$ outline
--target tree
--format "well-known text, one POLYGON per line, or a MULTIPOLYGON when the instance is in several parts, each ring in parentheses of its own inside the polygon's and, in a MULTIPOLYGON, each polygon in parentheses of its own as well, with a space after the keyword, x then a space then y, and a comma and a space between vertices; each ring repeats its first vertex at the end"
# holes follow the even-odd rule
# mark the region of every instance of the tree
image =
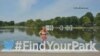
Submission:
POLYGON ((52 25, 56 26, 58 22, 58 21, 54 19, 51 21, 51 25, 52 25))
POLYGON ((15 24, 18 26, 25 26, 25 23, 27 22, 20 22, 15 24))
POLYGON ((83 17, 82 22, 83 22, 83 26, 89 26, 89 25, 91 22, 89 18, 87 17, 83 17))
POLYGON ((35 27, 39 28, 40 27, 44 26, 44 22, 40 19, 36 19, 34 23, 35 23, 35 27))
POLYGON ((3 24, 3 21, 0 21, 0 26, 4 25, 3 24))
POLYGON ((15 21, 11 21, 10 20, 9 25, 14 26, 15 23, 13 22, 15 21))
POLYGON ((76 16, 72 16, 71 18, 70 16, 70 21, 71 25, 76 26, 78 25, 78 18, 76 16))
POLYGON ((66 21, 65 19, 66 23, 66 25, 70 25, 71 24, 70 21, 71 21, 70 17, 66 17, 66 21))
POLYGON ((35 26, 34 25, 34 21, 31 19, 29 19, 28 21, 27 19, 26 26, 31 27, 35 26))
POLYGON ((88 17, 90 19, 91 23, 92 27, 94 23, 94 17, 92 13, 91 12, 87 12, 84 16, 88 17))
POLYGON ((96 17, 95 18, 95 22, 97 26, 100 26, 100 13, 97 13, 96 17))

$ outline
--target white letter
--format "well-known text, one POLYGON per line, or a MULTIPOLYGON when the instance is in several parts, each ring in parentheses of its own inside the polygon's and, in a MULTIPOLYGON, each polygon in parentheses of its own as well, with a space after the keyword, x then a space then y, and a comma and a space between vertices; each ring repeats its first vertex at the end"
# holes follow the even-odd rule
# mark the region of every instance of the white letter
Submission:
POLYGON ((54 51, 55 50, 59 50, 59 44, 57 43, 56 42, 53 46, 54 51))
POLYGON ((45 42, 45 41, 39 45, 39 49, 41 50, 45 50, 46 45, 45 42))
POLYGON ((72 44, 72 50, 75 50, 75 47, 76 49, 79 45, 79 43, 75 41, 73 41, 72 44))
POLYGON ((24 49, 29 48, 29 41, 24 41, 23 44, 23 49, 26 50, 24 49), (28 45, 27 46, 27 44, 28 44, 28 45))
POLYGON ((47 40, 47 44, 49 47, 49 49, 50 51, 54 42, 52 41, 50 44, 47 40))

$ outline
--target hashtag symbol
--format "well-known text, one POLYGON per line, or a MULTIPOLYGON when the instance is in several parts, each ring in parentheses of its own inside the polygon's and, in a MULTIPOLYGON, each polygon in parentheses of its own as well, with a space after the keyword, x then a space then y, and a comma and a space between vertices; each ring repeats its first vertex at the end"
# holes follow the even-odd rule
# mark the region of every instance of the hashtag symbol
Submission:
POLYGON ((15 49, 17 50, 21 50, 22 42, 21 41, 17 41, 15 44, 15 49))

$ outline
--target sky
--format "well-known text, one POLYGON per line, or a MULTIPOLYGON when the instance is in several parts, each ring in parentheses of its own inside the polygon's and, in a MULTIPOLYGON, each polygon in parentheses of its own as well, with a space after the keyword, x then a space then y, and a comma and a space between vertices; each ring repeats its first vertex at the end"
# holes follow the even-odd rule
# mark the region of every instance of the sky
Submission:
POLYGON ((86 13, 87 12, 92 12, 94 16, 99 12, 100 12, 100 5, 99 7, 100 3, 100 0, 0 0, 0 20, 3 21, 9 21, 14 20, 16 22, 27 21, 25 20, 31 19, 36 20, 34 19, 39 19, 46 20, 57 17, 58 16, 62 16, 60 17, 64 16, 66 17, 71 16, 76 16, 80 17, 86 13))

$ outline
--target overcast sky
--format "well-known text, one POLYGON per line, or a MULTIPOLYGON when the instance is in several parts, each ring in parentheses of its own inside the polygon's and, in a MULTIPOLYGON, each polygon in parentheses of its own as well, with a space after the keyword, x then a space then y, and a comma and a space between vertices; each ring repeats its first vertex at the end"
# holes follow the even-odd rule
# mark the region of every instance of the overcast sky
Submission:
POLYGON ((43 19, 41 20, 49 19, 59 16, 67 16, 65 17, 70 16, 77 16, 79 17, 83 15, 87 12, 88 12, 88 11, 93 13, 94 17, 96 14, 96 13, 100 12, 100 0, 0 0, 0 20, 4 21, 8 21, 13 20, 17 22, 21 21, 25 21, 29 19, 30 19, 30 18, 35 20, 36 19, 43 19), (79 9, 82 8, 84 9, 79 9))

